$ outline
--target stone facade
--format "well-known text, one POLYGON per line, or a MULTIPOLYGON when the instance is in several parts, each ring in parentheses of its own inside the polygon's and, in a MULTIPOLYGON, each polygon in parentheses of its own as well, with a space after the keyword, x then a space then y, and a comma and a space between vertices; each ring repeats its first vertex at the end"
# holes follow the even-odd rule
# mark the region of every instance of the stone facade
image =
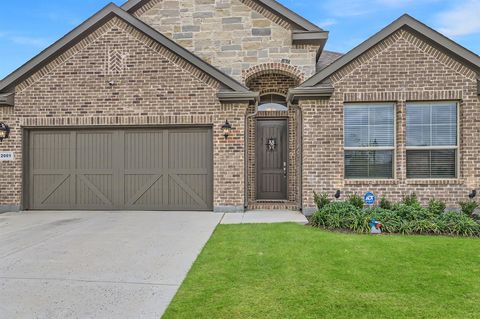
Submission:
POLYGON ((303 206, 306 213, 310 213, 314 210, 313 191, 334 195, 337 190, 342 190, 344 196, 355 193, 360 194, 370 191, 393 200, 399 200, 405 195, 415 192, 423 202, 433 197, 445 200, 450 207, 456 207, 457 201, 468 199, 468 193, 480 185, 480 168, 478 158, 480 150, 480 137, 478 133, 480 120, 480 104, 477 92, 476 76, 475 72, 405 30, 400 30, 383 41, 334 74, 329 78, 335 89, 332 98, 321 100, 304 100, 299 103, 303 114, 303 206), (411 180, 406 178, 406 162, 405 139, 406 119, 405 104, 410 101, 443 101, 458 101, 460 108, 460 146, 459 157, 460 175, 458 179, 450 180, 411 180), (395 160, 395 178, 391 180, 345 180, 344 175, 343 125, 343 105, 349 102, 393 102, 396 106, 396 116, 397 126, 395 160))
POLYGON ((248 104, 221 104, 216 95, 221 84, 187 62, 180 59, 118 18, 114 18, 16 87, 15 108, 0 107, 1 120, 10 124, 12 131, 11 137, 0 144, 0 151, 15 151, 16 161, 1 163, 2 173, 0 177, 0 204, 5 207, 19 207, 22 201, 22 145, 24 130, 29 128, 117 126, 125 127, 171 125, 207 125, 213 127, 214 141, 214 207, 221 208, 227 206, 231 209, 244 210, 244 118, 248 104), (227 117, 235 125, 229 139, 225 140, 221 126, 227 117))
POLYGON ((314 45, 292 45, 292 27, 289 22, 251 0, 199 0, 157 1, 153 0, 133 14, 176 42, 236 79, 242 81, 242 72, 255 66, 268 63, 280 63, 285 59, 302 71, 306 77, 312 76, 316 70, 316 57, 319 47, 314 45))

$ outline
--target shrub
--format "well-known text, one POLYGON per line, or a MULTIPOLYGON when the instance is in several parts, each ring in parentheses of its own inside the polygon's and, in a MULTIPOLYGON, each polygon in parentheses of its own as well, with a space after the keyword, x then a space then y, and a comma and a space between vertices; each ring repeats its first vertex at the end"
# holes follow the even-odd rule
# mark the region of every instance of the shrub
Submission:
POLYGON ((473 214, 475 210, 478 206, 478 203, 472 200, 468 201, 466 201, 458 203, 460 204, 462 213, 469 217, 473 217, 473 214))
POLYGON ((311 224, 317 226, 321 226, 325 227, 329 229, 349 229, 353 230, 357 228, 356 224, 358 219, 359 210, 354 206, 347 202, 334 202, 329 204, 328 204, 312 216, 311 220, 311 224))
POLYGON ((327 205, 330 204, 331 200, 328 198, 328 194, 324 193, 322 195, 318 195, 315 191, 314 193, 314 201, 318 209, 319 210, 320 210, 327 205))
POLYGON ((364 208, 364 203, 363 199, 359 195, 355 194, 348 197, 348 202, 355 207, 359 208, 360 209, 364 208))
POLYGON ((413 207, 421 207, 421 205, 415 193, 412 193, 412 194, 404 196, 402 203, 408 206, 413 207))
POLYGON ((421 205, 415 206, 409 205, 402 203, 398 203, 394 205, 392 210, 399 215, 400 218, 407 221, 426 219, 428 219, 432 217, 428 210, 420 206, 421 205))
POLYGON ((468 216, 464 214, 456 212, 448 212, 439 216, 436 221, 440 232, 444 234, 454 235, 461 236, 480 236, 480 224, 478 223, 468 216))
MULTIPOLYGON (((387 233, 416 234, 440 234, 460 236, 473 236, 480 237, 480 222, 469 217, 466 213, 454 212, 448 212, 444 213, 445 205, 443 202, 436 200, 431 200, 427 209, 422 207, 416 199, 411 198, 400 203, 392 204, 383 199, 380 205, 384 207, 360 208, 358 197, 351 196, 346 202, 340 201, 330 202, 325 194, 324 196, 317 196, 316 201, 321 204, 322 208, 311 217, 311 225, 325 228, 333 230, 348 230, 359 233, 369 233, 370 229, 369 222, 374 218, 382 223, 382 230, 387 233), (385 207, 391 207, 391 209, 386 209, 385 207)), ((476 203, 463 206, 468 206, 470 212, 472 207, 476 207, 476 203)))
POLYGON ((380 200, 379 207, 383 209, 390 210, 393 208, 393 204, 389 200, 384 197, 383 196, 380 200))
POLYGON ((443 202, 439 200, 435 199, 431 199, 429 202, 428 209, 429 213, 434 216, 439 215, 445 212, 446 206, 447 205, 443 202))
POLYGON ((382 223, 382 230, 389 233, 399 233, 402 221, 399 215, 395 212, 391 210, 382 208, 372 208, 365 210, 368 216, 367 220, 367 227, 368 233, 370 230, 368 224, 372 218, 374 218, 382 223))

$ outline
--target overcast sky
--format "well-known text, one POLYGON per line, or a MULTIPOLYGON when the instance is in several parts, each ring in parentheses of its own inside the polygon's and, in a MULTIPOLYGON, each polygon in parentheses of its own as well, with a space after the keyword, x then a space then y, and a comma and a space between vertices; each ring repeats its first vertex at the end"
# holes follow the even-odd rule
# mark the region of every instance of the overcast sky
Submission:
MULTIPOLYGON (((279 0, 283 4, 331 33, 326 49, 345 53, 406 12, 428 25, 450 37, 475 53, 480 54, 480 0, 336 0, 279 0)), ((107 4, 110 0, 24 0, 20 1, 2 1, 2 19, 0 19, 0 78, 4 77, 44 49, 107 4)), ((124 0, 114 0, 117 5, 123 4, 124 0)))

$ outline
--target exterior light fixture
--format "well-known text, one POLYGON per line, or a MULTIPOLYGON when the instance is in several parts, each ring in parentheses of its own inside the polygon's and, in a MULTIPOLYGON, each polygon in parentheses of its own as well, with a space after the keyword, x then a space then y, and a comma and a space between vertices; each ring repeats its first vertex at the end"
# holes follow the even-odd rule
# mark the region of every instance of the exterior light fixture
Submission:
POLYGON ((337 190, 334 196, 337 200, 338 199, 341 197, 341 191, 339 190, 337 190))
POLYGON ((9 137, 10 131, 10 130, 9 126, 2 122, 0 122, 0 142, 1 142, 5 139, 9 137))
POLYGON ((473 200, 477 195, 477 191, 475 190, 471 190, 473 191, 469 194, 469 198, 473 200))
POLYGON ((227 119, 225 123, 222 127, 223 132, 225 139, 229 139, 228 138, 232 129, 232 127, 230 123, 229 123, 227 119))

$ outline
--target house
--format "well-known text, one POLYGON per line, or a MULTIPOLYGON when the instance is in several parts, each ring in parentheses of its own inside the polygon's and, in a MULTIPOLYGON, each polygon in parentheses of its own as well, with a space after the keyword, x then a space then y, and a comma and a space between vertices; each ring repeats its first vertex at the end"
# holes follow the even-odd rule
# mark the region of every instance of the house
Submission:
POLYGON ((110 4, 0 82, 0 121, 10 127, 10 136, 0 144, 0 151, 8 159, 0 162, 0 204, 2 210, 211 210, 229 212, 247 209, 301 209, 306 215, 314 212, 313 191, 334 195, 339 189, 343 195, 368 191, 396 200, 414 191, 424 202, 433 196, 444 200, 452 207, 480 184, 480 87, 479 83, 480 57, 406 14, 345 55, 324 51, 328 33, 273 0, 130 0, 121 7, 110 4))

